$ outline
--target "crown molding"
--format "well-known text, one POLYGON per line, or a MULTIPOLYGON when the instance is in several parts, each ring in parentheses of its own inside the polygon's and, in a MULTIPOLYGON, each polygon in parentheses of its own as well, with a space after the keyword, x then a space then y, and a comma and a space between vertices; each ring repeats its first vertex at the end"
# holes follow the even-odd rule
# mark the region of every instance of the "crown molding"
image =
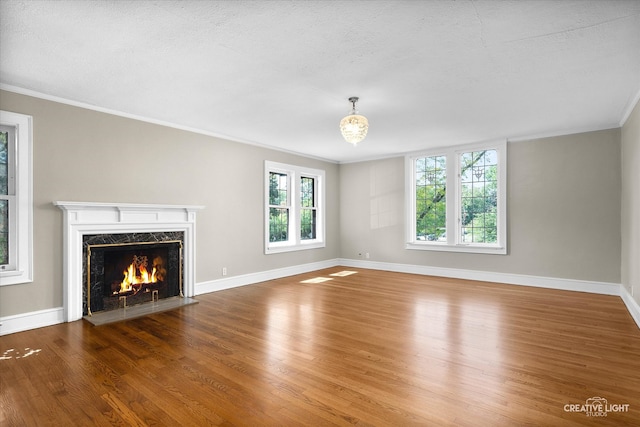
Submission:
POLYGON ((0 90, 6 91, 49 101, 63 104, 121 117, 162 126, 225 140, 232 142, 244 144, 293 155, 334 164, 339 163, 334 160, 310 155, 290 150, 279 148, 254 141, 237 138, 224 134, 187 126, 180 125, 172 122, 150 118, 148 117, 120 111, 60 97, 6 84, 0 82, 0 90))
POLYGON ((638 90, 638 91, 635 95, 630 101, 623 113, 622 118, 619 124, 620 127, 623 127, 626 122, 636 106, 640 100, 640 90, 638 90))

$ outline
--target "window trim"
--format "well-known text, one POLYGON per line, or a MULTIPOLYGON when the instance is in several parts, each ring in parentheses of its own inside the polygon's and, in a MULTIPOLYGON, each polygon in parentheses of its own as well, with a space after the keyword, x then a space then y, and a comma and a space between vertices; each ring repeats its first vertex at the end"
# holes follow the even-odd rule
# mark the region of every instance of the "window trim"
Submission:
POLYGON ((0 270, 0 286, 33 282, 33 218, 32 155, 33 135, 32 126, 33 120, 32 116, 0 110, 0 124, 2 125, 16 128, 15 151, 15 163, 17 171, 15 177, 15 210, 10 209, 10 218, 15 217, 16 228, 14 232, 15 240, 10 239, 10 245, 15 245, 16 260, 15 267, 9 270, 0 270))
POLYGON ((264 242, 265 254, 270 254, 319 248, 325 247, 325 171, 270 161, 265 161, 264 165, 264 242), (290 188, 289 219, 288 242, 271 242, 269 238, 269 176, 270 172, 287 173, 290 188), (316 239, 301 239, 300 234, 301 226, 300 221, 302 208, 299 182, 302 177, 315 178, 316 224, 316 239))
POLYGON ((507 254, 507 140, 468 144, 427 150, 409 154, 405 156, 405 204, 407 212, 406 225, 406 238, 405 249, 490 254, 507 254), (494 244, 463 243, 459 241, 461 226, 461 197, 462 189, 460 163, 460 155, 471 151, 491 150, 497 150, 498 162, 498 242, 494 244), (446 156, 446 184, 447 188, 446 197, 446 220, 447 242, 421 241, 416 240, 416 186, 415 171, 416 159, 431 156, 446 156))

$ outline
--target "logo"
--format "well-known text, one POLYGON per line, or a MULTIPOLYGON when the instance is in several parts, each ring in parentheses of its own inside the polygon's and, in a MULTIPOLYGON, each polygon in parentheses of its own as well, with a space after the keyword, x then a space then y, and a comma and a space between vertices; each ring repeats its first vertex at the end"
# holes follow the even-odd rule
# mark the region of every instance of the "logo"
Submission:
POLYGON ((630 404, 626 403, 618 404, 609 404, 606 398, 595 396, 597 397, 587 398, 584 404, 564 404, 564 412, 572 412, 583 413, 587 416, 592 417, 606 417, 609 413, 628 412, 630 404))

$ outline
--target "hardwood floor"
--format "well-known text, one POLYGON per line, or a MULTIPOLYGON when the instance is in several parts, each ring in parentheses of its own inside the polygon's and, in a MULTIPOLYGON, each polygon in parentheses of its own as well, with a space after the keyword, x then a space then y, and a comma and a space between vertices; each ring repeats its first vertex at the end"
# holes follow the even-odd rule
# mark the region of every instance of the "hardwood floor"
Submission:
POLYGON ((640 424, 640 332, 619 297, 339 267, 199 296, 199 304, 101 327, 78 321, 0 337, 0 426, 182 425, 291 426, 351 425, 368 426, 452 425, 475 426, 518 425, 576 425, 615 426, 640 424), (606 416, 589 416, 580 410, 593 397, 608 399, 606 416), (322 283, 300 283, 315 276, 333 279, 322 283), (344 277, 328 275, 345 270, 358 272, 344 277))

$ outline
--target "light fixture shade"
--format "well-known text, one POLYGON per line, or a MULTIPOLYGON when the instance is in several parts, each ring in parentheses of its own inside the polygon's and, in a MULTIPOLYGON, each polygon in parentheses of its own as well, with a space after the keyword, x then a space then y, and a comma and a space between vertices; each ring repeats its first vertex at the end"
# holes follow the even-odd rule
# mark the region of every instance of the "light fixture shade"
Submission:
POLYGON ((352 103, 352 109, 349 115, 343 118, 340 123, 340 129, 343 136, 346 141, 353 144, 354 146, 365 138, 367 134, 369 125, 366 117, 357 114, 356 104, 359 99, 358 97, 350 97, 348 101, 352 103))
POLYGON ((346 141, 355 145, 366 137, 369 127, 367 118, 361 115, 355 114, 350 114, 343 118, 340 123, 340 129, 343 136, 346 141))

